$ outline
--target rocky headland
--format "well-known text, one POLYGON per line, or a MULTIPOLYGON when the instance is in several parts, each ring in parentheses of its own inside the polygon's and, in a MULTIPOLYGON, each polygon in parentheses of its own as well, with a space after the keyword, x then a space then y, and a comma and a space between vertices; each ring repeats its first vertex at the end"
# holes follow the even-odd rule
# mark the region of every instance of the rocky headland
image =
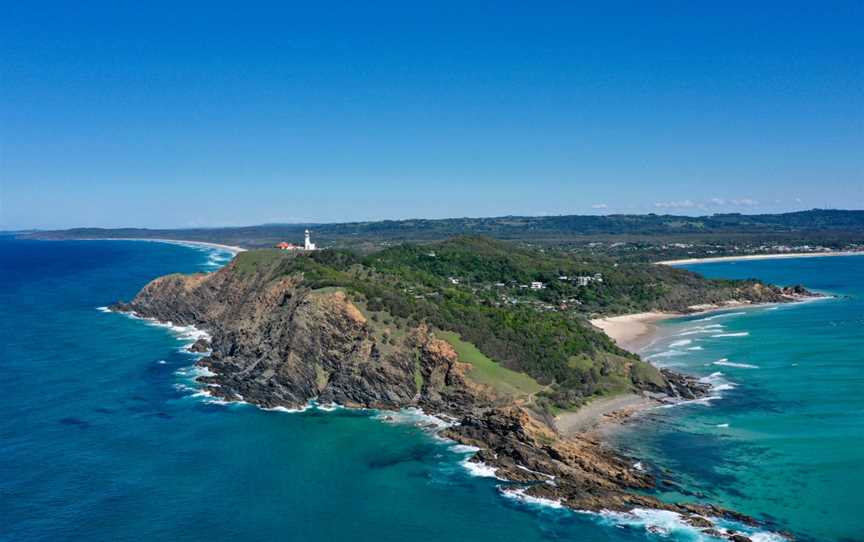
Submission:
MULTIPOLYGON (((628 511, 639 507, 674 511, 695 528, 730 539, 745 540, 744 534, 719 530, 709 518, 722 517, 753 525, 754 519, 710 505, 669 504, 647 494, 659 482, 649 473, 633 465, 635 461, 606 446, 595 433, 560 434, 550 416, 532 406, 530 399, 511 400, 469 377, 471 366, 461 361, 452 344, 436 336, 436 331, 422 322, 382 336, 380 323, 369 317, 357 295, 338 287, 311 288, 303 273, 286 273, 278 266, 244 267, 237 259, 216 273, 165 276, 148 283, 132 301, 115 303, 111 309, 178 325, 195 326, 210 333, 210 341, 198 340, 191 349, 206 355, 197 362, 211 372, 198 379, 211 395, 229 401, 244 401, 263 407, 302 408, 312 400, 352 407, 394 410, 412 406, 454 422, 439 434, 479 450, 472 460, 484 463, 512 490, 581 511, 628 511)), ((637 392, 671 399, 695 399, 707 393, 707 385, 665 369, 652 379, 634 380, 637 392)), ((782 295, 806 295, 802 292, 774 292, 764 297, 777 302, 782 295)))

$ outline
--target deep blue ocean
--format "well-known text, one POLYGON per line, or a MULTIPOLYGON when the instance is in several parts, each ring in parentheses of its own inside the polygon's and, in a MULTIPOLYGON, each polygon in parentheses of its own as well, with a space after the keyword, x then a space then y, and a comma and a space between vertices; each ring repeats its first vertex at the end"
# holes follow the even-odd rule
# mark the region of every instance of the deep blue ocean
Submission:
MULTIPOLYGON (((193 334, 98 310, 117 299, 130 299, 148 280, 166 273, 216 270, 231 254, 181 245, 127 241, 37 242, 0 239, 0 540, 174 541, 265 540, 310 541, 600 541, 699 540, 698 535, 663 517, 597 517, 503 497, 497 479, 473 476, 459 463, 470 454, 434 437, 415 423, 419 417, 408 412, 388 424, 375 412, 309 410, 302 413, 267 412, 248 405, 219 405, 195 394, 193 356, 183 351, 193 334), (660 530, 649 534, 646 521, 660 530)), ((673 470, 682 485, 742 511, 768 518, 801 537, 822 540, 862 540, 860 489, 864 467, 864 308, 860 280, 864 275, 864 257, 706 265, 699 270, 717 276, 754 276, 784 283, 796 282, 849 297, 769 310, 762 307, 703 323, 697 316, 664 324, 663 336, 645 353, 712 379, 718 386, 716 401, 653 411, 638 428, 621 433, 622 443, 644 457, 645 468, 673 470), (714 324, 711 332, 679 336, 689 328, 714 324), (711 365, 721 359, 753 368, 711 365)))

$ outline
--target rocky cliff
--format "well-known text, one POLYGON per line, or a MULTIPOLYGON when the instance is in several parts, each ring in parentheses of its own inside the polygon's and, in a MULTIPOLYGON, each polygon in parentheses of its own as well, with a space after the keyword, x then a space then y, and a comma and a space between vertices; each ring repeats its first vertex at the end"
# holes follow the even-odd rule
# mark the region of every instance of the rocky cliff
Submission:
MULTIPOLYGON (((195 350, 211 350, 199 363, 214 373, 200 379, 212 394, 228 400, 242 400, 265 407, 299 408, 312 400, 349 406, 388 409, 417 406, 429 413, 452 418, 456 423, 444 431, 445 437, 480 448, 476 458, 496 469, 498 476, 513 483, 510 489, 557 501, 571 508, 583 510, 628 510, 638 506, 675 510, 694 525, 713 528, 702 516, 723 515, 747 519, 709 506, 671 505, 634 491, 652 489, 655 480, 591 436, 565 438, 523 404, 503 404, 492 389, 466 377, 469 366, 461 362, 450 343, 437 338, 425 324, 403 327, 399 333, 382 333, 381 324, 369 318, 350 292, 336 288, 309 288, 302 273, 285 273, 280 264, 245 267, 236 260, 213 274, 172 275, 153 280, 129 303, 117 303, 112 308, 179 325, 194 325, 211 333, 211 344, 196 343, 195 350)), ((691 397, 701 392, 699 385, 681 375, 664 374, 661 388, 673 394, 691 397)))

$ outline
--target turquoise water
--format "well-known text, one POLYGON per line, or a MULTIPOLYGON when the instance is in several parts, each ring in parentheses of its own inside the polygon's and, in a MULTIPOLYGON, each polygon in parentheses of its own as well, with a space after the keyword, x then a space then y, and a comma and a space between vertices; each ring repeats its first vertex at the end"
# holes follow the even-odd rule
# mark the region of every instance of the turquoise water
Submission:
POLYGON ((409 423, 383 423, 371 412, 311 410, 301 414, 266 412, 250 406, 208 404, 190 390, 192 356, 178 350, 190 340, 173 331, 96 309, 114 300, 133 296, 149 279, 169 272, 207 270, 219 264, 212 253, 180 246, 135 242, 29 242, 0 240, 0 317, 3 329, 0 374, 0 540, 116 540, 206 541, 233 540, 361 541, 448 540, 497 541, 582 540, 645 540, 641 530, 615 532, 585 516, 525 504, 500 496, 495 479, 472 477, 458 462, 468 456, 409 423))
MULTIPOLYGON (((663 324, 662 337, 643 351, 654 362, 704 377, 716 386, 718 399, 702 404, 683 405, 653 413, 651 424, 625 435, 625 443, 650 459, 655 468, 669 468, 688 489, 704 493, 711 501, 774 520, 800 538, 818 540, 864 540, 864 357, 864 257, 811 258, 713 263, 688 267, 709 277, 756 278, 779 284, 803 283, 809 288, 841 296, 834 299, 791 305, 755 308, 676 319, 663 324)), ((667 496, 681 498, 672 491, 667 496)))
MULTIPOLYGON (((596 518, 503 497, 496 479, 471 476, 459 463, 469 455, 419 428, 409 413, 388 424, 372 412, 311 410, 296 414, 263 411, 247 405, 217 405, 195 396, 193 356, 181 351, 192 335, 96 309, 118 299, 129 298, 150 279, 163 273, 213 270, 226 261, 228 254, 182 246, 135 242, 25 242, 0 238, 0 412, 0 540, 162 540, 433 541, 596 541, 697 540, 697 536, 668 518, 648 514, 651 523, 666 527, 665 533, 649 534, 640 518, 596 518)), ((709 406, 680 407, 653 416, 648 428, 630 433, 628 444, 656 458, 648 467, 668 465, 680 469, 693 487, 748 513, 768 512, 792 530, 821 539, 861 538, 853 523, 861 456, 861 293, 848 288, 861 274, 862 259, 847 258, 791 280, 857 297, 730 318, 722 323, 729 329, 749 329, 751 337, 704 339, 704 358, 685 356, 680 360, 704 375, 715 369, 702 363, 722 357, 761 365, 759 369, 722 370, 737 385, 709 406), (832 480, 853 481, 853 486, 834 486, 832 480), (785 325, 794 330, 791 340, 780 331, 785 325), (793 355, 792 343, 804 349, 793 355)))

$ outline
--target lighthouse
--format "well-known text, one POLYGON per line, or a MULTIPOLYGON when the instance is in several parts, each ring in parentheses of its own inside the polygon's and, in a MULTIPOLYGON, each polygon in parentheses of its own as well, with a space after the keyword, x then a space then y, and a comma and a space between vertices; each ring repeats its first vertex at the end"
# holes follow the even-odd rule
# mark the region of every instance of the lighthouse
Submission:
POLYGON ((310 232, 307 228, 305 231, 305 239, 304 246, 305 250, 309 251, 313 251, 317 249, 315 244, 311 242, 310 232))

